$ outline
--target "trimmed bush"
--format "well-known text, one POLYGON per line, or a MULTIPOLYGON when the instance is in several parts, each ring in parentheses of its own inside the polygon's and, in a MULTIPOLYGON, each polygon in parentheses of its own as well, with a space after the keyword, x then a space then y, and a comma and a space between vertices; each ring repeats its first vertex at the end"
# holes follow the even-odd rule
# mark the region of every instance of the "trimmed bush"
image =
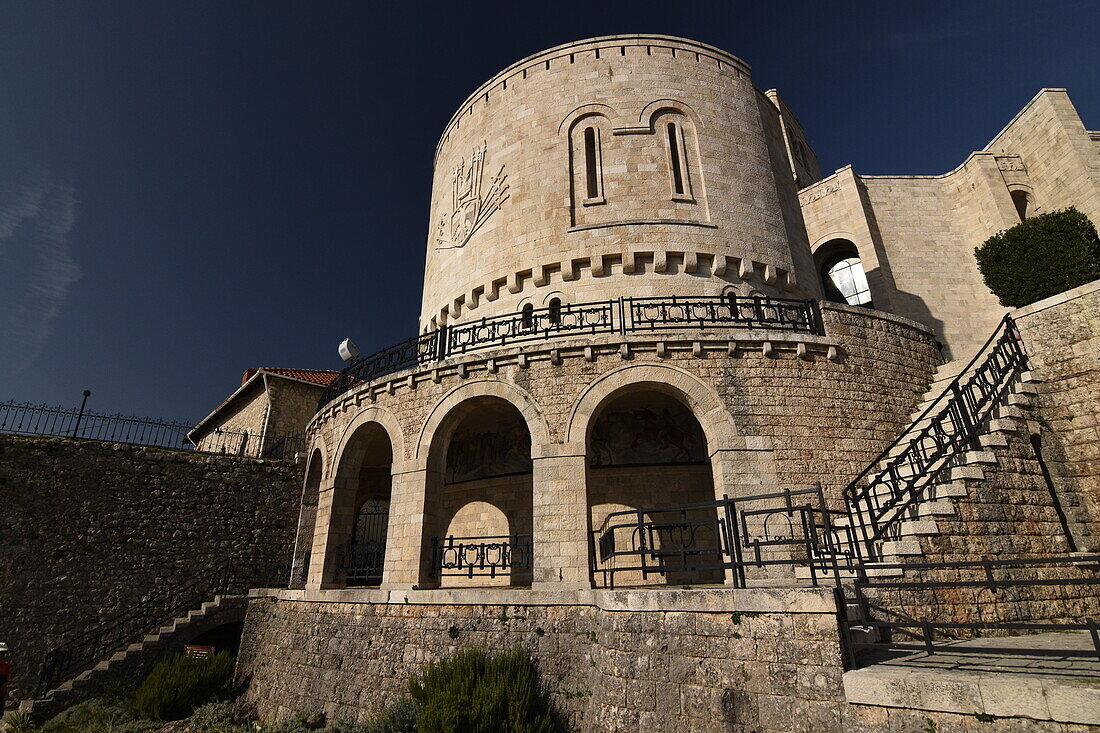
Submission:
POLYGON ((554 718, 540 690, 536 671, 528 654, 520 649, 492 656, 479 649, 465 649, 425 667, 423 672, 410 680, 410 695, 421 709, 415 729, 421 733, 551 733, 555 730, 554 718))
POLYGON ((209 702, 217 702, 229 699, 233 692, 233 658, 226 652, 220 652, 214 656, 206 658, 195 658, 179 655, 159 664, 150 674, 136 691, 129 705, 130 710, 135 716, 157 720, 178 720, 188 717, 196 708, 209 702))
POLYGON ((1074 207, 1029 218, 1017 225, 991 237, 974 250, 978 265, 986 284, 1005 307, 1021 307, 1079 286, 1100 278, 1100 238, 1092 221, 1074 207))

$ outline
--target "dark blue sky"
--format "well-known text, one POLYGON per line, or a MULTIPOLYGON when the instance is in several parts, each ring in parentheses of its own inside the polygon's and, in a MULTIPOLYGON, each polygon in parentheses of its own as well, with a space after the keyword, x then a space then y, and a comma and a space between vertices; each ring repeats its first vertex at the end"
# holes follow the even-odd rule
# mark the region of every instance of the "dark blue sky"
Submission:
POLYGON ((722 47, 750 63, 758 86, 779 88, 803 123, 826 173, 850 162, 863 173, 943 173, 983 146, 1042 86, 1067 87, 1087 127, 1100 129, 1100 1, 1023 2, 595 3, 411 3, 238 1, 114 2, 24 0, 0 5, 0 397, 76 405, 87 387, 95 409, 197 420, 229 393, 247 366, 338 367, 337 342, 350 334, 365 351, 413 335, 418 311, 434 145, 455 107, 484 80, 521 57, 563 42, 612 33, 652 32, 686 36, 722 47))

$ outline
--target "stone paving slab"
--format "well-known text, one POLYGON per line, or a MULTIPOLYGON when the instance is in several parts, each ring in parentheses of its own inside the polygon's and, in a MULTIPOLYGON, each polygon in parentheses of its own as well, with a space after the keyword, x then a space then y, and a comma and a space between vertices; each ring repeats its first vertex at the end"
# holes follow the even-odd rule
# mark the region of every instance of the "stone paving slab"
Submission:
POLYGON ((846 698, 849 703, 1001 717, 1019 717, 1089 725, 1100 725, 1100 658, 1066 655, 1058 651, 1087 651, 1095 649, 1087 631, 967 640, 952 644, 947 650, 930 655, 914 653, 885 657, 863 668, 846 672, 843 679, 846 698), (1021 652, 1005 653, 997 649, 1017 649, 1021 652))

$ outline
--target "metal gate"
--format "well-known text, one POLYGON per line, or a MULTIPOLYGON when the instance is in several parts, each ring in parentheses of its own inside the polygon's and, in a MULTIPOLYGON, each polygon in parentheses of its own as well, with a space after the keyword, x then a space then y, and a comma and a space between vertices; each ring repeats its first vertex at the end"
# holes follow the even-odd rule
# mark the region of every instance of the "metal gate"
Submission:
POLYGON ((351 542, 339 548, 338 576, 344 579, 349 586, 376 585, 381 584, 386 544, 389 509, 390 501, 386 500, 368 500, 360 508, 355 518, 351 542))

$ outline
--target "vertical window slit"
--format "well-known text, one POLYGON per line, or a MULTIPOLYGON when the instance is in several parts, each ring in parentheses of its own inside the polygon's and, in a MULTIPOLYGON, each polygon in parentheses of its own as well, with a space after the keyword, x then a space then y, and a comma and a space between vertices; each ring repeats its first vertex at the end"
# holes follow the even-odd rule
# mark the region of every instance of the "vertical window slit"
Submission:
POLYGON ((587 198, 591 199, 599 197, 597 162, 596 131, 594 127, 587 127, 584 132, 585 161, 586 179, 586 190, 587 198))
POLYGON ((678 195, 684 195, 684 180, 681 165, 681 154, 679 148, 679 142, 675 123, 668 123, 667 128, 668 139, 673 177, 674 193, 678 195))

